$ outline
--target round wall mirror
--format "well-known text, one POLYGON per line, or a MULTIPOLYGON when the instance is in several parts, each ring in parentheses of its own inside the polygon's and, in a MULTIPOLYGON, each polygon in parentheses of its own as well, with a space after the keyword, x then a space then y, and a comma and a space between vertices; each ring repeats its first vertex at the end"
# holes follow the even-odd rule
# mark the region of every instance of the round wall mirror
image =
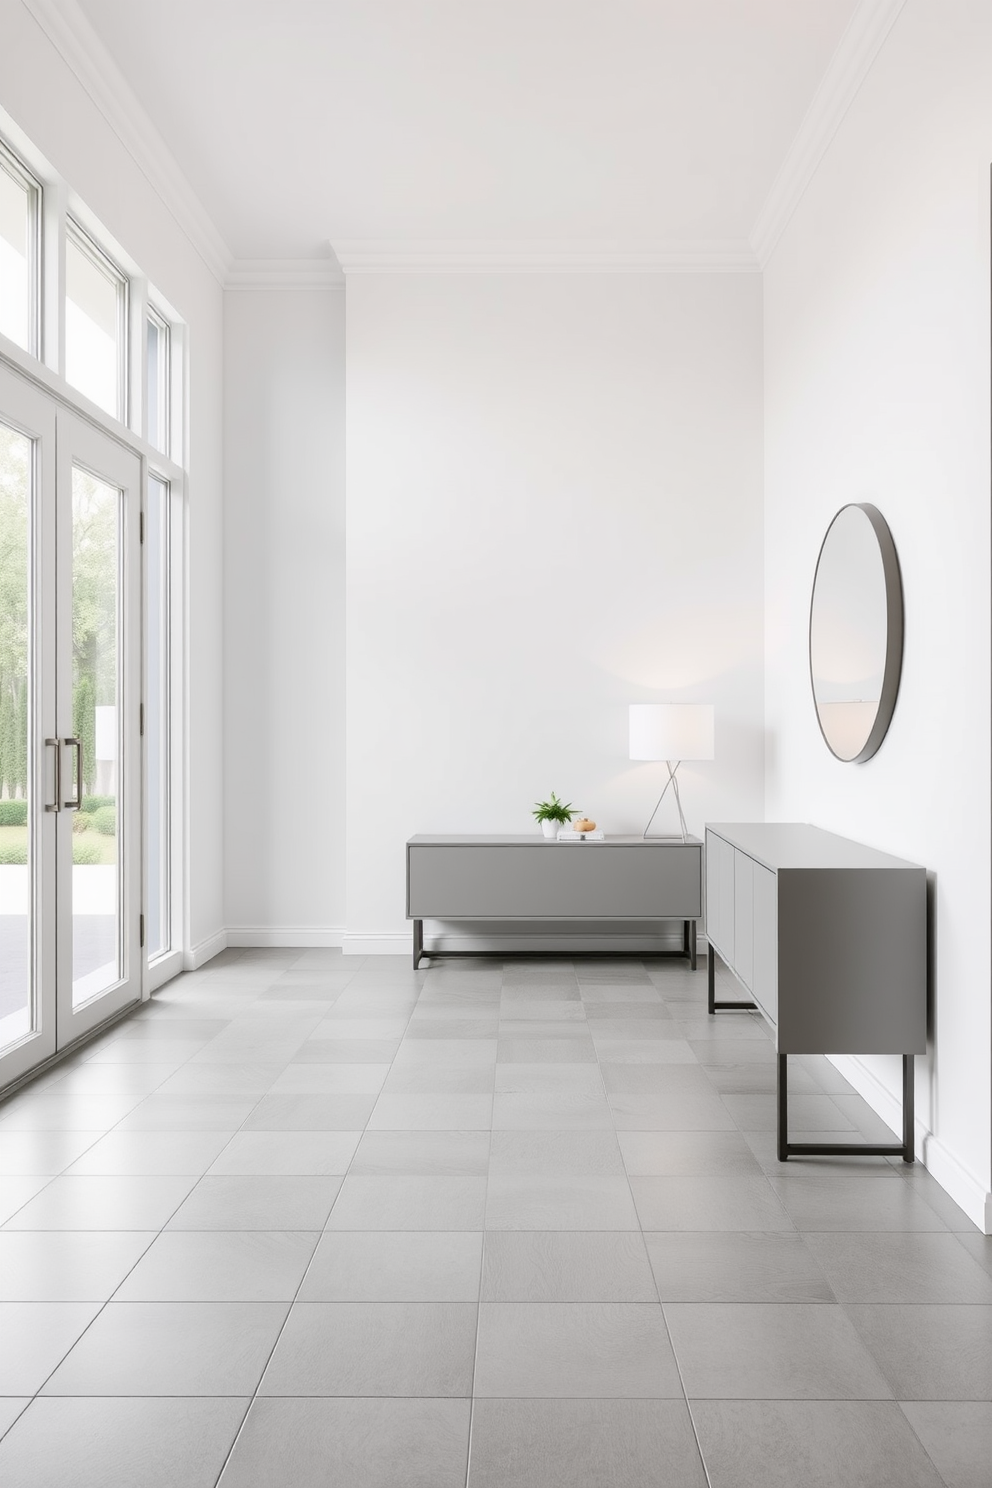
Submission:
POLYGON ((888 729, 898 693, 903 643, 903 611, 901 581, 896 551, 888 526, 878 510, 870 504, 851 504, 840 509, 828 528, 818 558, 810 607, 809 652, 811 685, 819 725, 828 748, 840 761, 865 761, 877 751, 888 729))

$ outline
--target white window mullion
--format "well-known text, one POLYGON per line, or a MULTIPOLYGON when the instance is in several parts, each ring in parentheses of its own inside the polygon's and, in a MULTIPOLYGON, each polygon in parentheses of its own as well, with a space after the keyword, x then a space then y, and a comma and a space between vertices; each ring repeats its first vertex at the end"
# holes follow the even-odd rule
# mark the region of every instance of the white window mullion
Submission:
POLYGON ((43 193, 41 275, 41 360, 53 372, 64 379, 65 373, 65 312, 67 205, 67 190, 61 182, 46 182, 43 193))

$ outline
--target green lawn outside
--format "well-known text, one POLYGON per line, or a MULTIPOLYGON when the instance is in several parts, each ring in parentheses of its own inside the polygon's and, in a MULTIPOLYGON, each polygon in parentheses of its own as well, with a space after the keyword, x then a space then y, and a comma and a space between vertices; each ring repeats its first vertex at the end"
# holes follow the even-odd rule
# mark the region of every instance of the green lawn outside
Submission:
MULTIPOLYGON (((74 834, 74 840, 78 841, 83 839, 98 846, 101 854, 99 862, 103 864, 115 864, 117 859, 117 841, 115 836, 106 836, 95 831, 90 827, 82 834, 74 834)), ((2 865, 2 849, 8 846, 26 848, 28 837, 28 826, 0 826, 0 865, 2 865)))

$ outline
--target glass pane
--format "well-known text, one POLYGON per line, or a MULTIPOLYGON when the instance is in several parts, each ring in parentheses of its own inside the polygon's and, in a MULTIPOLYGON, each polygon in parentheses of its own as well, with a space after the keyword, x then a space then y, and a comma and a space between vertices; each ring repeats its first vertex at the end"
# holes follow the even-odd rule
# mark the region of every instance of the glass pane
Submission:
POLYGON ((32 250, 36 194, 27 183, 7 171, 0 156, 0 332, 25 350, 32 350, 32 250))
POLYGON ((168 453, 169 334, 169 328, 155 316, 148 316, 147 366, 147 394, 148 422, 147 438, 151 445, 164 453, 168 453))
POLYGON ((30 707, 28 666, 29 644, 29 530, 33 469, 32 442, 20 433, 0 424, 0 1049, 27 1035, 34 1027, 30 945, 31 904, 28 723, 30 707))
POLYGON ((121 491, 85 471, 73 466, 72 493, 72 563, 73 728, 82 765, 82 780, 73 766, 73 785, 83 803, 73 817, 73 1007, 112 987, 121 978, 120 885, 122 881, 117 820, 119 764, 119 669, 118 662, 119 562, 121 491))
POLYGON ((124 316, 122 308, 126 281, 85 239, 73 232, 66 239, 65 355, 67 380, 106 412, 119 418, 123 412, 121 373, 121 331, 124 316))
POLYGON ((146 527, 147 597, 146 709, 145 730, 147 753, 147 897, 146 953, 150 962, 170 949, 169 878, 169 589, 168 580, 169 484, 152 475, 149 479, 146 527))

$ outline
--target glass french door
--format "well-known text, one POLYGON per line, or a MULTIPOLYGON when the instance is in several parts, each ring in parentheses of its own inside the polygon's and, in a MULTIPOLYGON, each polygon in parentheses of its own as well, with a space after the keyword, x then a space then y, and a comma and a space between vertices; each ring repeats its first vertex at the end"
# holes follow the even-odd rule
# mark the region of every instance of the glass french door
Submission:
POLYGON ((141 463, 138 456, 29 383, 0 368, 0 1088, 25 1073, 140 997, 142 974, 140 935, 141 881, 141 572, 140 551, 141 463))

